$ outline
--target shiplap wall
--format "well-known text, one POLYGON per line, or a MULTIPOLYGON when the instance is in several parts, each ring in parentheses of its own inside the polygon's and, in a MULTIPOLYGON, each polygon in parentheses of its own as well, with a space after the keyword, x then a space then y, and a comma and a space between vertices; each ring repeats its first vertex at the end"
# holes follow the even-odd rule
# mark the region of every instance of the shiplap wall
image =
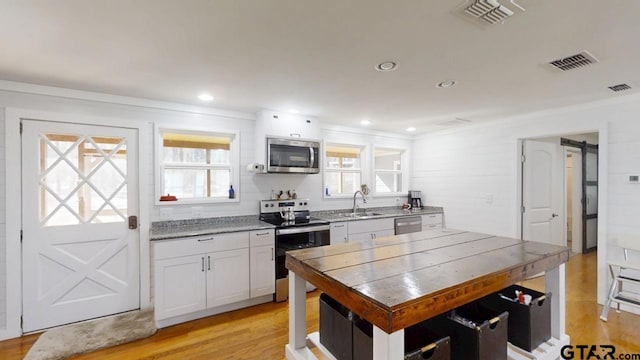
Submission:
POLYGON ((5 214, 6 210, 5 203, 6 186, 5 161, 5 154, 6 154, 4 141, 5 135, 5 124, 4 109, 0 108, 0 329, 4 329, 6 325, 7 284, 6 247, 6 219, 5 214))
MULTIPOLYGON (((203 217, 242 215, 257 215, 259 211, 258 201, 270 197, 271 189, 278 190, 295 189, 300 196, 311 198, 314 210, 349 208, 352 203, 352 198, 326 198, 322 197, 323 181, 322 175, 292 175, 274 174, 262 175, 250 173, 246 170, 246 165, 254 161, 254 138, 255 118, 253 114, 225 115, 209 115, 186 111, 167 110, 146 106, 135 106, 54 96, 50 96, 0 90, 0 109, 6 107, 91 117, 108 117, 146 124, 150 126, 191 128, 197 130, 224 131, 237 131, 240 135, 240 183, 237 194, 240 198, 240 202, 170 206, 172 210, 171 219, 183 219, 192 217, 192 207, 199 207, 203 217)), ((19 291, 19 289, 6 290, 6 238, 4 208, 5 207, 4 138, 5 127, 4 118, 5 112, 0 110, 0 201, 0 334, 6 325, 6 302, 8 291, 19 291)), ((363 132, 328 129, 321 132, 320 137, 337 142, 373 145, 411 149, 412 141, 407 138, 361 133, 363 132)), ((160 220, 160 209, 168 207, 155 204, 155 191, 151 190, 147 200, 150 207, 150 219, 140 219, 140 223, 160 220)), ((396 205, 395 196, 373 198, 365 207, 392 205, 396 205)), ((146 175, 147 181, 142 185, 155 190, 155 165, 150 165, 146 175)), ((140 149, 144 161, 154 164, 153 140, 148 147, 140 149)), ((401 201, 405 201, 406 197, 401 197, 401 201)))
MULTIPOLYGON (((447 227, 470 230, 504 236, 519 237, 518 230, 518 139, 533 138, 592 132, 604 129, 600 144, 606 143, 606 152, 599 165, 605 167, 608 183, 599 189, 607 195, 606 237, 624 233, 640 234, 640 185, 626 183, 626 176, 630 174, 640 174, 640 107, 640 101, 612 104, 594 104, 566 109, 561 112, 535 114, 524 117, 427 135, 414 140, 413 182, 415 189, 422 189, 426 204, 444 206, 447 227)), ((598 289, 599 301, 603 301, 607 284, 604 258, 598 257, 598 289)), ((620 256, 620 249, 609 246, 598 254, 616 258, 620 256)))

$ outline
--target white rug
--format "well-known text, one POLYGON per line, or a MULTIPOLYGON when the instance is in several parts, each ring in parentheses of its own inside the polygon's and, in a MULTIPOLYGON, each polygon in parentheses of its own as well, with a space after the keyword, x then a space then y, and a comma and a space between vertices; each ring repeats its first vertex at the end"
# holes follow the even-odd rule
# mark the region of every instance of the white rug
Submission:
POLYGON ((41 335, 25 356, 24 360, 37 360, 64 359, 71 356, 144 338, 153 335, 156 331, 153 315, 153 309, 139 311, 135 311, 122 314, 64 326, 47 331, 41 335))

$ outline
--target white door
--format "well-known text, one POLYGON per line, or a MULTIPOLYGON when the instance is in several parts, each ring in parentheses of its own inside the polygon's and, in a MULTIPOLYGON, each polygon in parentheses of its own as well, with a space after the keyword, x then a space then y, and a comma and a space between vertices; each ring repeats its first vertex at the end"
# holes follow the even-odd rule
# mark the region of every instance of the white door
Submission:
POLYGON ((214 307, 248 299, 250 298, 249 248, 235 250, 223 251, 208 254, 206 259, 208 272, 207 273, 207 284, 206 288, 207 296, 207 307, 214 307))
POLYGON ((154 273, 155 277, 155 313, 156 319, 164 319, 197 311, 206 309, 206 293, 205 289, 206 283, 205 255, 189 256, 158 260, 157 259, 154 273))
POLYGON ((22 120, 22 224, 23 234, 22 253, 23 275, 23 331, 27 332, 103 316, 139 308, 139 231, 136 223, 133 229, 129 229, 129 217, 138 215, 137 150, 137 130, 110 127, 28 120, 22 120))
POLYGON ((250 275, 250 284, 251 288, 250 295, 253 298, 264 295, 273 294, 275 291, 275 266, 274 249, 273 245, 250 247, 250 264, 251 268, 250 275))
POLYGON ((558 144, 527 140, 524 143, 523 190, 523 204, 524 208, 523 217, 523 240, 528 240, 560 245, 566 245, 563 237, 564 219, 563 211, 564 195, 563 189, 564 185, 564 164, 562 147, 558 144))

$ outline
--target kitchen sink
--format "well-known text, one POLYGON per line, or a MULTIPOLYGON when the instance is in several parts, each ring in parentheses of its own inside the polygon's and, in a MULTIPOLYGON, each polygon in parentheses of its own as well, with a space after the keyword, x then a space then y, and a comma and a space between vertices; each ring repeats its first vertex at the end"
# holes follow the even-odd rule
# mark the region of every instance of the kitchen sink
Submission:
POLYGON ((382 213, 370 212, 355 212, 357 213, 351 212, 347 212, 349 213, 340 213, 336 215, 340 217, 357 218, 363 218, 376 216, 380 215, 384 215, 382 213))

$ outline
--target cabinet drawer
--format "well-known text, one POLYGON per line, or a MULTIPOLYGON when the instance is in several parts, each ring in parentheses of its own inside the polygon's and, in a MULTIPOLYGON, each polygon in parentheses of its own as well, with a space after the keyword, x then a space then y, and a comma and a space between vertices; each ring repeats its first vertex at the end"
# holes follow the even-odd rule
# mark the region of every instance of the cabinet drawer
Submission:
POLYGON ((250 247, 253 247, 267 245, 273 245, 275 240, 275 231, 272 229, 264 229, 262 230, 251 231, 249 236, 250 240, 250 247))
POLYGON ((154 255, 156 260, 161 259, 200 254, 207 252, 212 252, 245 248, 249 247, 249 232, 237 232, 231 233, 215 234, 182 238, 172 240, 154 241, 154 255))
POLYGON ((377 231, 386 230, 394 230, 394 218, 382 218, 380 219, 362 220, 349 222, 348 227, 349 234, 368 233, 372 233, 377 231))
POLYGON ((432 230, 434 229, 438 229, 442 228, 442 224, 427 224, 422 226, 422 231, 432 230))
POLYGON ((438 224, 442 224, 442 213, 436 213, 434 214, 428 214, 422 215, 422 221, 423 227, 426 225, 438 224))

